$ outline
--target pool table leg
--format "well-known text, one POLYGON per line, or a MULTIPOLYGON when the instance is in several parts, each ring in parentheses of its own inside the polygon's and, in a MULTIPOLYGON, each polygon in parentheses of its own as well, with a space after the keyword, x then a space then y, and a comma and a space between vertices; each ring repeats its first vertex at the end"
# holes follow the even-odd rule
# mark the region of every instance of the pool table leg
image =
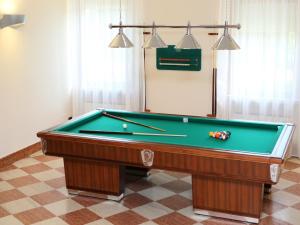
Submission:
POLYGON ((271 193, 272 185, 273 184, 264 184, 264 193, 266 194, 270 194, 271 193))
POLYGON ((148 177, 150 173, 150 169, 146 168, 142 168, 129 166, 126 166, 126 174, 135 176, 144 177, 148 177))
POLYGON ((123 198, 124 188, 124 174, 125 168, 117 164, 106 162, 101 162, 89 160, 81 159, 68 158, 64 158, 64 163, 66 184, 69 194, 75 194, 95 197, 108 199, 118 201, 123 198))
POLYGON ((258 223, 262 209, 263 199, 263 183, 258 183, 246 181, 234 180, 216 177, 208 177, 197 175, 192 175, 193 202, 194 212, 200 214, 219 217, 253 223, 258 223))

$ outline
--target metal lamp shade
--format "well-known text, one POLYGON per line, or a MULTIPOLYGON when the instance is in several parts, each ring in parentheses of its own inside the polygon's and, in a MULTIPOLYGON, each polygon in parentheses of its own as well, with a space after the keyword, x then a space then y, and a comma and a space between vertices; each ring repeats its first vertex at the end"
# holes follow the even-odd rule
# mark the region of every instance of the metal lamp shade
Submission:
POLYGON ((181 49, 199 49, 201 48, 199 44, 192 34, 186 34, 183 38, 176 46, 176 48, 181 49))
POLYGON ((145 43, 143 47, 147 49, 154 48, 166 48, 167 46, 166 44, 156 32, 154 28, 152 34, 152 35, 150 39, 145 43))
MULTIPOLYGON (((240 49, 240 47, 235 41, 229 33, 228 31, 228 27, 226 27, 224 28, 224 32, 223 34, 214 45, 213 48, 215 50, 236 50, 240 49)), ((225 23, 225 27, 227 24, 227 20, 225 23)))
POLYGON ((236 50, 240 49, 240 47, 231 36, 230 34, 226 35, 222 35, 213 47, 213 49, 218 50, 236 50))
POLYGON ((176 46, 177 49, 199 49, 201 48, 199 44, 192 34, 191 33, 191 26, 190 22, 188 22, 187 31, 184 37, 183 38, 176 46))
POLYGON ((133 44, 123 32, 122 28, 120 28, 119 33, 117 35, 112 41, 109 45, 110 48, 129 48, 133 47, 133 44))
POLYGON ((152 34, 150 39, 145 43, 143 47, 147 49, 154 48, 164 48, 169 47, 166 44, 157 33, 156 30, 155 26, 155 22, 153 22, 152 34))

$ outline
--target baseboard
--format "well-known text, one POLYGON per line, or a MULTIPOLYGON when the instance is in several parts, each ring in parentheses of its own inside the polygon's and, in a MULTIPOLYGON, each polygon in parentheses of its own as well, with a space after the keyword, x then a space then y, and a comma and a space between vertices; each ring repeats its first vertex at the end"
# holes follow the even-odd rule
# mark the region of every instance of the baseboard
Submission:
POLYGON ((0 159, 0 168, 6 167, 21 159, 25 158, 30 155, 40 150, 41 150, 41 143, 39 142, 25 148, 11 154, 0 159))

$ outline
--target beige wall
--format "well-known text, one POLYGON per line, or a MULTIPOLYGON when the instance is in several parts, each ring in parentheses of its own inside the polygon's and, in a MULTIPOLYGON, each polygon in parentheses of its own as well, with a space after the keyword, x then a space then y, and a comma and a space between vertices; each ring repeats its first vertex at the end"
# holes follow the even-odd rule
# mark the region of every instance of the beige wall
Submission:
MULTIPOLYGON (((211 48, 218 37, 208 35, 208 32, 213 32, 216 30, 198 29, 193 29, 193 33, 202 47, 202 70, 199 72, 161 71, 156 69, 155 50, 146 50, 146 69, 147 91, 147 108, 154 112, 171 113, 198 115, 205 115, 211 112, 211 93, 212 71, 212 53, 211 48)), ((218 20, 218 0, 148 0, 145 3, 145 23, 152 23, 153 19, 158 24, 170 24, 179 25, 186 24, 189 19, 192 24, 216 24, 218 20)), ((167 44, 177 44, 184 35, 185 30, 160 29, 158 32, 167 44)))
POLYGON ((66 0, 0 0, 0 8, 3 8, 3 2, 5 7, 3 13, 21 13, 26 15, 27 19, 26 24, 18 29, 8 28, 0 30, 0 157, 4 156, 39 141, 36 136, 36 132, 49 127, 66 120, 71 113, 70 91, 67 85, 66 72, 66 0))

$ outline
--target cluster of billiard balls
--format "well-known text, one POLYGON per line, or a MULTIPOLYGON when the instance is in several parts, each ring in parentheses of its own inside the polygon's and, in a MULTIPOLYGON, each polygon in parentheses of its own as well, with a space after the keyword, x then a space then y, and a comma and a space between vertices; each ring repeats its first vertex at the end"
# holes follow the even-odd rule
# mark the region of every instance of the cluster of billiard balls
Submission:
POLYGON ((230 137, 231 133, 230 131, 218 131, 216 132, 209 132, 209 136, 215 138, 215 139, 226 140, 230 137))

